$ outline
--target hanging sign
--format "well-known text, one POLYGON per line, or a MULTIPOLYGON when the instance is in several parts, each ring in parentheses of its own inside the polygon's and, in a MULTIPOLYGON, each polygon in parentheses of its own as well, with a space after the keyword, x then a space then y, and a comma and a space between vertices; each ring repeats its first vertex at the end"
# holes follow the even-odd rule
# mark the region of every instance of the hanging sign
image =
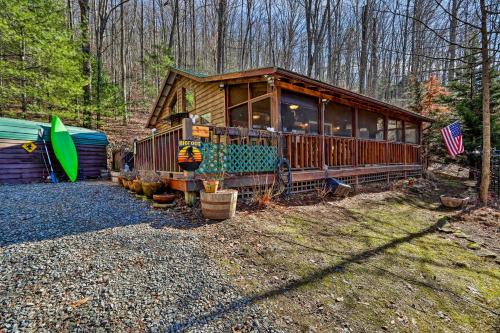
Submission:
POLYGON ((26 152, 31 153, 36 150, 37 146, 34 142, 27 142, 23 144, 22 147, 26 152))
POLYGON ((202 162, 201 143, 200 141, 188 140, 179 140, 179 148, 178 152, 177 161, 179 165, 183 170, 188 171, 193 171, 197 170, 202 162))
POLYGON ((198 126, 194 125, 193 127, 192 125, 192 135, 196 137, 207 138, 209 137, 209 127, 205 126, 198 126))

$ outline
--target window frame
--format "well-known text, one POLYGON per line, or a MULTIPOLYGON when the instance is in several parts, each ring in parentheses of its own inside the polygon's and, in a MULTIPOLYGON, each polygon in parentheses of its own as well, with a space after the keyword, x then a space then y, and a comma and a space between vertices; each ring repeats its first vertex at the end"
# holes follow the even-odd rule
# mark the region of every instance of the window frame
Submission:
POLYGON ((312 123, 316 123, 317 131, 316 133, 303 133, 306 135, 319 136, 323 133, 321 127, 322 127, 321 110, 322 107, 320 98, 306 93, 304 93, 289 89, 283 89, 280 94, 279 103, 279 109, 277 110, 281 119, 279 127, 279 130, 285 133, 294 133, 293 130, 289 131, 283 131, 283 122, 282 109, 284 104, 289 104, 283 102, 283 95, 289 93, 295 95, 301 95, 308 98, 316 100, 316 120, 312 123))
MULTIPOLYGON (((253 130, 253 115, 252 104, 268 98, 270 99, 270 107, 269 112, 272 119, 272 108, 273 94, 271 90, 270 92, 269 86, 266 81, 259 81, 257 82, 253 82, 241 83, 239 85, 246 84, 247 88, 247 100, 243 102, 229 106, 230 96, 230 88, 232 84, 228 84, 225 89, 226 97, 226 112, 229 126, 232 127, 231 110, 235 108, 240 107, 246 104, 248 113, 248 128, 253 130), (252 99, 251 92, 251 84, 255 83, 265 83, 268 88, 267 93, 256 97, 252 99)), ((272 121, 271 119, 270 127, 272 127, 272 121)))
POLYGON ((391 117, 387 117, 387 141, 390 142, 401 143, 405 143, 405 131, 404 129, 406 125, 405 121, 401 119, 391 117), (396 127, 392 130, 389 126, 390 121, 395 121, 396 123, 396 127), (394 130, 395 135, 395 140, 389 139, 389 133, 394 130), (398 129, 400 132, 401 136, 400 140, 398 140, 397 135, 398 129), (400 129, 397 126, 399 122, 401 125, 400 129))
MULTIPOLYGON (((367 109, 358 108, 357 110, 356 125, 356 133, 354 137, 359 140, 375 141, 384 142, 388 142, 387 137, 388 118, 385 115, 385 114, 374 111, 371 111, 367 109), (360 118, 361 120, 360 114, 364 112, 374 114, 378 116, 378 118, 381 118, 383 122, 382 137, 383 138, 362 138, 360 135, 360 118)), ((377 129, 377 133, 381 132, 377 129)))
POLYGON ((404 142, 409 144, 418 145, 420 144, 420 124, 416 122, 409 121, 405 121, 403 127, 403 134, 404 142), (416 134, 415 142, 408 142, 406 136, 407 138, 407 129, 408 125, 412 125, 415 126, 415 136, 416 134))

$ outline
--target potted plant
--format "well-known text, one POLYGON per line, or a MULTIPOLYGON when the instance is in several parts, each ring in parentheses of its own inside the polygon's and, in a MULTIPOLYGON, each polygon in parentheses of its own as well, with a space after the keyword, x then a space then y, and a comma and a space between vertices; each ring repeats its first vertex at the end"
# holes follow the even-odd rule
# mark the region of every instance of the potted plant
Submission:
POLYGON ((123 172, 122 175, 122 183, 125 189, 132 190, 131 185, 132 185, 132 181, 137 177, 136 173, 132 171, 127 171, 129 172, 123 172))
POLYGON ((149 198, 151 198, 161 190, 163 186, 163 183, 161 177, 155 172, 150 172, 146 173, 142 178, 142 192, 149 198))
POLYGON ((224 176, 224 172, 221 172, 214 176, 203 180, 205 190, 201 190, 200 194, 202 213, 205 218, 216 220, 223 220, 231 218, 235 215, 237 201, 238 191, 233 189, 222 189, 218 186, 223 183, 224 176))
POLYGON ((224 171, 220 171, 214 174, 206 174, 204 173, 201 178, 203 183, 204 189, 206 193, 215 193, 219 190, 217 189, 222 189, 222 182, 224 178, 224 171))

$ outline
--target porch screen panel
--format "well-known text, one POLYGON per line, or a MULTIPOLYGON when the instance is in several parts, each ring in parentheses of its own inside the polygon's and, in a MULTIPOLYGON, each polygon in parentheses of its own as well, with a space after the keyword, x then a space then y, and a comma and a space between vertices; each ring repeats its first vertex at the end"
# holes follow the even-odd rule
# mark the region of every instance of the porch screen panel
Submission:
POLYGON ((405 141, 406 143, 410 143, 417 144, 419 140, 418 133, 418 128, 417 124, 408 122, 406 122, 405 125, 405 141))
POLYGON ((236 127, 248 127, 248 106, 247 104, 243 104, 243 105, 230 109, 230 122, 231 126, 236 127))
POLYGON ((233 106, 244 102, 248 100, 249 99, 248 92, 248 85, 246 84, 236 84, 238 85, 233 85, 229 86, 229 106, 233 106))
POLYGON ((403 124, 401 120, 393 119, 389 119, 388 122, 388 141, 404 142, 403 141, 403 124))
POLYGON ((271 98, 266 98, 252 103, 252 127, 255 129, 265 129, 271 126, 271 98))
POLYGON ((281 112, 282 130, 285 132, 289 132, 307 134, 318 134, 319 115, 318 102, 316 98, 286 91, 283 91, 281 97, 281 112))
POLYGON ((365 110, 358 110, 358 126, 359 138, 364 139, 384 140, 384 117, 380 114, 374 112, 370 112, 365 110))
POLYGON ((325 134, 327 135, 344 136, 348 137, 352 136, 352 108, 341 104, 330 102, 327 106, 325 112, 325 134))

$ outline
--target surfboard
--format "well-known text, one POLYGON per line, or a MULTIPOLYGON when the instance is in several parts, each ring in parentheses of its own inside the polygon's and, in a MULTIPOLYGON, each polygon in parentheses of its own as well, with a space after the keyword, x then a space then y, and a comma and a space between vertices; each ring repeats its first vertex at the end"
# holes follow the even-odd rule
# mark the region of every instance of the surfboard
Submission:
POLYGON ((54 152, 56 156, 68 177, 71 182, 76 182, 78 171, 78 157, 75 145, 71 136, 59 117, 55 116, 52 116, 51 125, 51 141, 54 152))

